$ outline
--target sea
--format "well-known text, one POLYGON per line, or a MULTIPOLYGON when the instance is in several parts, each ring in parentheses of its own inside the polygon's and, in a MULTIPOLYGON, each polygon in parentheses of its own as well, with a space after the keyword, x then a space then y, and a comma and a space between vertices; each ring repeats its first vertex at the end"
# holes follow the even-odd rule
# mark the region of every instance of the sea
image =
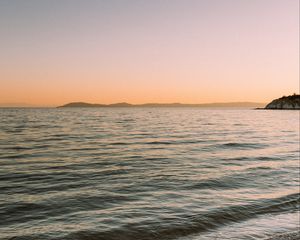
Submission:
POLYGON ((276 234, 297 231, 300 226, 299 207, 300 203, 299 182, 300 152, 299 137, 300 111, 215 108, 144 108, 134 107, 124 108, 0 108, 0 240, 148 240, 267 239, 276 234))

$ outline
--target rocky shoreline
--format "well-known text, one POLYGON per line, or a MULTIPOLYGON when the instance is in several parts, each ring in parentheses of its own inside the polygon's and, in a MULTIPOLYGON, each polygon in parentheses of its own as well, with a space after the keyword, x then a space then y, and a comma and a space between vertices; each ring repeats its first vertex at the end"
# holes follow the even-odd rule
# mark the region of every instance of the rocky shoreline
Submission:
POLYGON ((292 232, 281 234, 279 234, 267 239, 268 240, 299 240, 300 238, 300 231, 295 231, 297 232, 292 232))
POLYGON ((266 106, 264 109, 272 109, 289 110, 300 110, 300 95, 294 94, 295 95, 285 96, 274 100, 268 104, 266 106))

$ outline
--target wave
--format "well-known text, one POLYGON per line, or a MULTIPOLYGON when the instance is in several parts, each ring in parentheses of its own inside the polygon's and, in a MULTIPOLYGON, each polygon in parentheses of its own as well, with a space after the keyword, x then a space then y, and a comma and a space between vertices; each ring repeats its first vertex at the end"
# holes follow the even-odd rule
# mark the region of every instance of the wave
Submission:
POLYGON ((170 140, 166 141, 155 141, 147 142, 144 144, 153 145, 174 145, 191 144, 206 143, 209 141, 207 140, 170 140))
POLYGON ((295 193, 286 196, 274 199, 267 199, 263 200, 258 203, 243 205, 237 205, 224 208, 218 208, 208 212, 197 215, 187 216, 184 222, 178 220, 176 224, 156 223, 151 226, 147 224, 147 227, 136 224, 128 224, 118 229, 107 231, 98 232, 80 231, 61 238, 54 238, 57 240, 114 240, 119 240, 121 235, 122 240, 133 240, 137 239, 142 240, 169 239, 173 239, 203 232, 217 228, 233 222, 238 222, 247 220, 263 214, 273 214, 299 210, 300 200, 300 193, 295 193))
POLYGON ((232 142, 228 142, 230 143, 226 143, 215 145, 216 147, 221 148, 228 149, 226 148, 233 149, 231 148, 244 149, 258 149, 266 147, 267 145, 259 143, 244 143, 232 142))
POLYGON ((76 195, 57 198, 48 199, 48 201, 40 201, 39 203, 21 202, 17 202, 9 204, 0 204, 0 221, 2 226, 37 220, 42 220, 47 219, 50 217, 58 217, 80 211, 85 211, 88 209, 89 211, 103 209, 111 207, 116 203, 125 202, 130 202, 138 200, 133 196, 128 196, 124 194, 108 194, 105 196, 86 196, 83 194, 74 194, 76 195))

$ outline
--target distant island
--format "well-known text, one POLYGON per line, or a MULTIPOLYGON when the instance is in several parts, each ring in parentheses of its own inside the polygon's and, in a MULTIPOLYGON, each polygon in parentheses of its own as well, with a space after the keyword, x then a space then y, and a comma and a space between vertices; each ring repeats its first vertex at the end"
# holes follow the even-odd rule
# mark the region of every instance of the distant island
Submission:
POLYGON ((82 102, 73 102, 57 107, 60 108, 85 108, 106 107, 244 107, 251 108, 260 107, 264 107, 265 105, 264 103, 246 102, 238 102, 220 103, 216 103, 194 104, 172 103, 156 103, 134 104, 130 104, 125 102, 112 104, 94 104, 82 102))
POLYGON ((274 100, 268 104, 266 105, 265 109, 279 109, 296 110, 300 110, 300 95, 294 94, 289 96, 284 96, 280 98, 274 100))

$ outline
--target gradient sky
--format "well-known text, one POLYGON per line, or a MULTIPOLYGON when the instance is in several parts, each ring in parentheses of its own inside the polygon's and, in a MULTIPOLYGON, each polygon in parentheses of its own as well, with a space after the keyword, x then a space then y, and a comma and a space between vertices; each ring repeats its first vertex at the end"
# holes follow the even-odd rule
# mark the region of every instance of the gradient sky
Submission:
POLYGON ((0 103, 20 102, 41 105, 58 105, 73 101, 82 101, 100 103, 128 102, 133 103, 158 102, 172 102, 195 103, 245 101, 267 102, 273 99, 299 91, 299 0, 129 0, 80 0, 42 0, 0 0, 0 103))

